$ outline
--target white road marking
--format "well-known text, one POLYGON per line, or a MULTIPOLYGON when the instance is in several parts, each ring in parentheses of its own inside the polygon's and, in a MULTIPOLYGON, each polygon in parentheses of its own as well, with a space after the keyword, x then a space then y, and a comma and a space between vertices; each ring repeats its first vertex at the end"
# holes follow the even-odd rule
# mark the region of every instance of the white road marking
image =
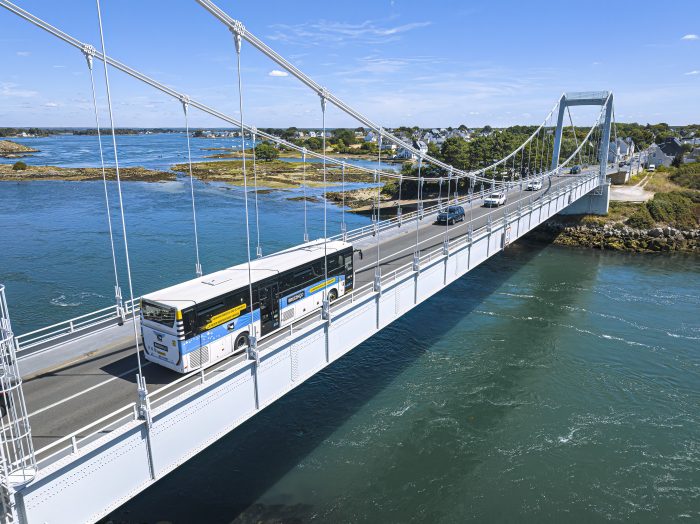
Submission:
MULTIPOLYGON (((120 375, 115 376, 103 382, 97 384, 54 403, 37 410, 29 414, 28 417, 31 417, 46 411, 89 392, 113 381, 124 377, 138 370, 138 366, 129 370, 120 375)), ((151 362, 147 362, 141 366, 143 367, 151 364, 151 362)))

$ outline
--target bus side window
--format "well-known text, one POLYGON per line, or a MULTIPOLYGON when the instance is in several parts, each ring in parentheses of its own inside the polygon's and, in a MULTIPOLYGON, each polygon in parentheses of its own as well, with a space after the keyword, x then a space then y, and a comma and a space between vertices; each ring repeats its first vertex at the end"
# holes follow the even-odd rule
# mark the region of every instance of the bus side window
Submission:
POLYGON ((207 305, 201 309, 197 311, 197 331, 201 333, 202 332, 207 330, 206 325, 211 321, 212 317, 224 311, 225 307, 223 300, 216 303, 207 305))

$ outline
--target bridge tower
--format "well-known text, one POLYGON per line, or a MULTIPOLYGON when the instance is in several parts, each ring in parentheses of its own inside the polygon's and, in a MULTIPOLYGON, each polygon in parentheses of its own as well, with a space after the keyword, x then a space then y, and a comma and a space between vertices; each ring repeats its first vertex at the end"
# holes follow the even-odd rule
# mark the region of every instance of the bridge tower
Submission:
POLYGON ((599 160, 599 184, 596 189, 567 208, 560 213, 571 215, 586 214, 607 215, 609 206, 609 183, 607 179, 608 153, 611 131, 613 108, 613 93, 606 91, 599 92, 580 92, 564 93, 559 102, 559 107, 552 158, 551 169, 555 170, 559 165, 559 161, 565 111, 570 107, 577 106, 599 106, 604 107, 604 118, 602 126, 601 140, 598 154, 599 160))
POLYGON ((5 523, 15 522, 17 518, 15 504, 15 490, 32 480, 36 473, 36 463, 25 401, 22 386, 22 381, 16 357, 16 344, 10 321, 4 286, 0 284, 0 492, 1 508, 0 522, 5 523))

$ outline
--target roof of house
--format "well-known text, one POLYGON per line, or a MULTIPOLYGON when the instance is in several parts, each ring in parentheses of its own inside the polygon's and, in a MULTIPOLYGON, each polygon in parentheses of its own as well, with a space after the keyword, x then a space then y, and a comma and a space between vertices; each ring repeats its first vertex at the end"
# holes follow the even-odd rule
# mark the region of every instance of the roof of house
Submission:
POLYGON ((678 154, 682 152, 682 146, 677 138, 668 138, 663 143, 659 144, 660 149, 668 156, 674 157, 678 154))
MULTIPOLYGON (((200 303, 219 296, 225 293, 248 286, 249 282, 248 264, 247 262, 193 279, 144 295, 143 299, 153 301, 170 306, 183 308, 196 303, 200 303)), ((298 246, 258 259, 252 260, 250 266, 250 276, 253 283, 287 270, 317 259, 324 255, 324 239, 320 239, 298 246)), ((326 244, 326 253, 330 255, 349 247, 350 243, 339 241, 331 241, 326 244)))

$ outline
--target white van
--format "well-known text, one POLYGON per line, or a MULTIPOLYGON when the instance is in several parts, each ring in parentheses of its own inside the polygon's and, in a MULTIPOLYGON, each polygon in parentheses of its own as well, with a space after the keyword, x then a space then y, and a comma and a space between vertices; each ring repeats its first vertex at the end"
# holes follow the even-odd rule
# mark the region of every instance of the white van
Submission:
POLYGON ((650 164, 647 168, 647 171, 650 172, 655 172, 655 166, 654 164, 650 164))

